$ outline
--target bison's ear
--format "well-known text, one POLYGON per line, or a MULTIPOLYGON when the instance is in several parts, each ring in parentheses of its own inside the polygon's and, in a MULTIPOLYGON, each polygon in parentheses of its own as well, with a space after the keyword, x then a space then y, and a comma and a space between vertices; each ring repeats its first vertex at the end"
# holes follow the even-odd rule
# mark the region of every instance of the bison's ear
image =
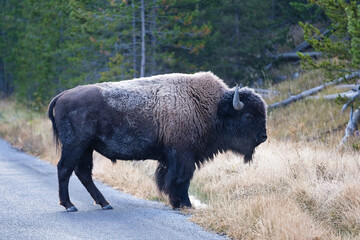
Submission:
POLYGON ((232 116, 236 114, 236 111, 233 106, 233 98, 234 92, 228 92, 224 94, 221 99, 218 108, 218 114, 222 116, 232 116))

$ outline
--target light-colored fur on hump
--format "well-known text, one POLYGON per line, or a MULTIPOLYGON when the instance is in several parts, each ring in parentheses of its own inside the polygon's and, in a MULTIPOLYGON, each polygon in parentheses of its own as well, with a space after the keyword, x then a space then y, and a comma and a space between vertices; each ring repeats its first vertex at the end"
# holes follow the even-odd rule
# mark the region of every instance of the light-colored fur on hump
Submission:
POLYGON ((109 106, 115 110, 121 112, 129 123, 139 121, 138 119, 151 119, 156 127, 159 141, 162 141, 166 145, 182 146, 187 147, 186 144, 197 144, 201 137, 209 131, 215 121, 218 105, 223 94, 228 88, 221 79, 210 72, 201 72, 193 74, 167 74, 112 83, 103 83, 95 85, 100 89, 102 95, 109 106), (137 112, 134 116, 133 110, 137 112), (135 115, 139 118, 133 119, 135 115))

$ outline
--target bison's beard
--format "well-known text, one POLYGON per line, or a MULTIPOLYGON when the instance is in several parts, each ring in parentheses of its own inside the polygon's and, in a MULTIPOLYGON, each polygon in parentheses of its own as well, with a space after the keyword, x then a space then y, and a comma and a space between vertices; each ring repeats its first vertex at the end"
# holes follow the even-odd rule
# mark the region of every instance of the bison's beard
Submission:
POLYGON ((244 155, 244 163, 246 164, 252 162, 253 155, 255 151, 255 148, 252 148, 248 150, 244 155))
POLYGON ((233 148, 231 150, 235 153, 239 154, 243 156, 244 156, 244 163, 250 163, 253 159, 253 155, 255 152, 256 147, 259 145, 254 142, 249 141, 245 142, 246 141, 240 142, 242 141, 238 142, 235 141, 231 142, 236 144, 231 146, 233 146, 233 148))
POLYGON ((246 164, 252 162, 253 158, 253 154, 255 153, 255 147, 248 147, 250 148, 242 149, 240 150, 242 151, 236 150, 238 151, 232 151, 236 154, 240 154, 240 156, 243 156, 244 160, 245 165, 246 164))

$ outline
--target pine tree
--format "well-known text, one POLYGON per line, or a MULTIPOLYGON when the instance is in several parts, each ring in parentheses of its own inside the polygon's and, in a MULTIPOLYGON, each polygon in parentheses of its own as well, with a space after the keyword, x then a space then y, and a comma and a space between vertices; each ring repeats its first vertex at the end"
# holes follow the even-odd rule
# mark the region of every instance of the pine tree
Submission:
MULTIPOLYGON (((70 0, 66 1, 54 0, 3 0, 0 4, 0 83, 11 82, 17 95, 28 102, 35 101, 37 105, 45 105, 54 94, 77 85, 102 81, 115 81, 170 72, 194 72, 204 70, 211 70, 220 76, 231 85, 238 80, 250 82, 262 75, 263 67, 269 63, 266 57, 267 52, 276 51, 276 45, 281 45, 288 40, 286 24, 299 19, 285 0, 262 1, 258 0, 220 0, 180 0, 159 0, 143 1, 145 7, 141 8, 141 1, 129 0, 70 0), (141 17, 143 12, 143 22, 141 17)), ((353 54, 358 50, 355 44, 353 54)), ((297 0, 300 4, 306 0, 297 0)), ((3 83, 0 88, 5 88, 3 83)))
MULTIPOLYGON (((263 78, 265 66, 274 61, 268 57, 269 53, 276 54, 279 46, 283 46, 291 42, 291 36, 288 35, 289 25, 303 19, 294 8, 290 6, 289 1, 281 0, 266 1, 256 0, 222 0, 220 1, 209 1, 206 18, 211 20, 212 28, 210 39, 205 50, 209 67, 217 74, 225 79, 229 85, 234 85, 236 81, 245 84, 250 84, 259 78, 263 78)), ((302 3, 306 0, 299 0, 298 3, 302 3)))
POLYGON ((157 17, 155 34, 157 45, 157 61, 160 66, 157 72, 193 72, 201 70, 205 70, 204 63, 201 61, 212 30, 211 24, 208 20, 204 20, 204 14, 207 7, 206 5, 207 1, 193 0, 185 0, 177 1, 164 0, 157 3, 157 17))
MULTIPOLYGON (((308 23, 299 23, 304 31, 304 35, 305 39, 315 50, 323 53, 323 58, 319 61, 315 61, 305 54, 297 53, 302 60, 302 67, 309 69, 323 69, 328 80, 334 80, 334 78, 344 77, 347 74, 352 74, 352 76, 359 76, 360 72, 360 1, 334 0, 320 0, 322 1, 309 0, 309 4, 319 6, 325 13, 331 21, 330 30, 330 34, 325 36, 321 34, 319 29, 308 23)), ((357 128, 360 114, 360 87, 358 87, 357 92, 350 100, 339 97, 335 100, 340 104, 344 104, 342 112, 351 104, 351 108, 350 119, 347 125, 344 138, 341 141, 340 146, 344 145, 357 128), (357 110, 353 111, 354 107, 357 110)), ((348 81, 352 81, 356 84, 358 78, 342 78, 348 81)), ((355 149, 359 149, 359 143, 354 143, 353 146, 355 149)))
POLYGON ((325 0, 319 1, 309 0, 310 4, 319 6, 323 10, 330 20, 331 24, 329 27, 330 33, 325 36, 321 34, 319 29, 308 23, 299 22, 304 31, 304 38, 315 50, 323 53, 324 58, 320 61, 315 61, 305 54, 298 54, 302 59, 303 68, 318 69, 324 69, 326 75, 330 80, 344 75, 345 74, 359 69, 358 53, 359 27, 359 11, 356 1, 351 1, 351 2, 344 0, 337 1, 331 0, 325 0))

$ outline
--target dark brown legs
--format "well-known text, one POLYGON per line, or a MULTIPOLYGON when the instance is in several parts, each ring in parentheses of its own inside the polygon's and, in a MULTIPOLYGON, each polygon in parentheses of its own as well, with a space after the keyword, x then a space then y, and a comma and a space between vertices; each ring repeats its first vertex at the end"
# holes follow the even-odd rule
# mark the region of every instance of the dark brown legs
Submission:
POLYGON ((93 162, 92 156, 93 150, 90 148, 85 151, 81 151, 79 147, 63 147, 61 158, 57 166, 58 170, 59 191, 60 205, 64 206, 68 212, 72 212, 77 211, 77 209, 70 200, 68 188, 70 176, 74 170, 75 173, 81 182, 93 198, 97 204, 101 205, 102 209, 112 209, 112 208, 95 185, 92 179, 92 172, 93 162))

